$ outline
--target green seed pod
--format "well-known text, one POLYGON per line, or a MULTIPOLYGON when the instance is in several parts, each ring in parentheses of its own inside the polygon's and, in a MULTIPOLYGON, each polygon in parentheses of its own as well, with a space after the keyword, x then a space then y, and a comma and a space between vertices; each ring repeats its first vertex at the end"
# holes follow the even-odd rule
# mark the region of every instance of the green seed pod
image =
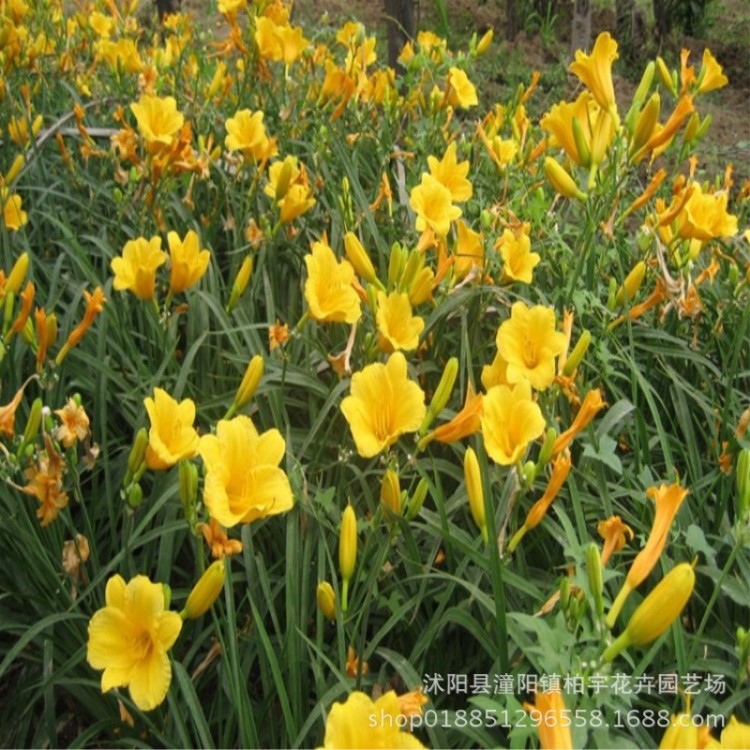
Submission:
POLYGON ((128 505, 133 509, 137 509, 143 501, 143 490, 138 482, 132 484, 129 490, 127 498, 128 505))
POLYGON ((413 520, 419 513, 428 493, 429 485, 427 478, 423 477, 419 482, 411 498, 408 503, 406 516, 407 520, 413 520))
POLYGON ((736 464, 737 509, 738 517, 740 523, 746 523, 750 522, 750 449, 744 448, 739 454, 736 464))

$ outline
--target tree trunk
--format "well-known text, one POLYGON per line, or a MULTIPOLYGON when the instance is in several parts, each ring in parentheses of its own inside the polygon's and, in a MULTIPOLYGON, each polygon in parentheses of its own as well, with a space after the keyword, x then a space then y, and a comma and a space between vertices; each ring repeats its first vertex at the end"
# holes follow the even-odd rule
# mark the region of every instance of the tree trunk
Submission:
POLYGON ((179 0, 155 0, 160 22, 163 22, 166 15, 177 12, 180 4, 179 0))
POLYGON ((515 0, 506 0, 506 35, 507 39, 512 41, 516 36, 518 32, 518 15, 515 0))
POLYGON ((571 35, 571 54, 574 54, 576 50, 581 50, 585 51, 589 49, 591 42, 591 7, 590 0, 575 0, 574 4, 571 35))
POLYGON ((406 42, 413 39, 415 30, 414 15, 414 0, 385 0, 385 6, 387 26, 388 49, 389 65, 397 71, 400 67, 397 60, 406 42))
POLYGON ((668 0, 653 0, 653 10, 654 14, 656 35, 661 42, 669 33, 671 29, 670 9, 668 0))

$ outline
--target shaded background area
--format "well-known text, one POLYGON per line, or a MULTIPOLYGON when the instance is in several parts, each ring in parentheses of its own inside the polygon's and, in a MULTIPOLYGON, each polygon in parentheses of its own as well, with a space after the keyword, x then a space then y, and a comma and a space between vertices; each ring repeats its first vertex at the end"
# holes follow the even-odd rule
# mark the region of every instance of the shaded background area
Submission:
MULTIPOLYGON (((750 178, 750 4, 743 0, 705 0, 705 13, 700 18, 680 19, 667 34, 659 36, 651 0, 618 1, 631 7, 631 21, 625 24, 634 36, 631 56, 621 55, 614 68, 616 90, 622 109, 627 109, 646 61, 660 53, 671 67, 679 67, 680 50, 684 47, 691 50, 690 61, 698 70, 704 48, 710 47, 729 79, 729 86, 702 99, 698 108, 701 115, 712 114, 712 125, 699 150, 703 160, 701 165, 711 177, 728 162, 734 164, 736 180, 750 178)), ((430 29, 447 37, 450 48, 465 48, 473 33, 480 35, 492 27, 496 33, 489 51, 474 67, 482 77, 477 83, 480 90, 480 106, 485 109, 515 90, 519 82, 527 83, 533 69, 542 73, 539 95, 535 99, 538 114, 555 102, 572 95, 579 84, 569 79, 565 69, 571 58, 571 32, 573 20, 573 3, 569 0, 515 0, 517 34, 513 40, 507 38, 507 0, 432 0, 414 3, 416 29, 430 29)), ((357 19, 381 40, 383 57, 386 49, 386 13, 384 0, 296 0, 294 8, 295 21, 313 29, 321 25, 339 26, 347 20, 357 19)), ((619 39, 615 0, 591 0, 591 39, 606 29, 619 39)), ((671 0, 684 11, 696 0, 671 0)))

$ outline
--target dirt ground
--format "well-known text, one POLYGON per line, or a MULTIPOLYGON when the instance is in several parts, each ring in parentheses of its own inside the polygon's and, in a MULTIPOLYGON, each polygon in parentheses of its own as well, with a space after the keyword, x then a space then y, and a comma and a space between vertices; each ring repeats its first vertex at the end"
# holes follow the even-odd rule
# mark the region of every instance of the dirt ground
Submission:
MULTIPOLYGON (((712 125, 699 150, 711 177, 728 162, 734 163, 736 179, 750 178, 750 9, 745 0, 714 0, 710 10, 710 27, 705 39, 672 36, 660 51, 653 40, 648 42, 647 60, 659 51, 672 66, 678 64, 680 47, 691 49, 691 61, 698 69, 704 48, 709 47, 723 67, 730 82, 729 86, 698 101, 697 108, 701 115, 712 114, 712 125)), ((527 63, 529 72, 538 68, 544 77, 556 70, 558 79, 560 64, 569 59, 567 18, 557 17, 554 38, 544 43, 539 33, 520 33, 512 43, 503 38, 505 25, 504 2, 497 0, 445 0, 453 39, 449 36, 452 46, 462 46, 475 30, 480 34, 491 27, 495 29, 496 64, 501 67, 504 59, 520 58, 527 63)), ((297 19, 308 24, 337 26, 349 19, 361 20, 369 30, 385 37, 385 13, 383 0, 296 0, 294 13, 297 19)), ((439 29, 434 3, 417 0, 417 28, 439 29)), ((595 6, 592 19, 593 35, 605 30, 615 31, 614 13, 610 8, 595 6)), ((615 87, 623 109, 627 109, 637 82, 615 73, 615 87)), ((490 105, 495 92, 490 80, 484 88, 486 105, 490 105)))

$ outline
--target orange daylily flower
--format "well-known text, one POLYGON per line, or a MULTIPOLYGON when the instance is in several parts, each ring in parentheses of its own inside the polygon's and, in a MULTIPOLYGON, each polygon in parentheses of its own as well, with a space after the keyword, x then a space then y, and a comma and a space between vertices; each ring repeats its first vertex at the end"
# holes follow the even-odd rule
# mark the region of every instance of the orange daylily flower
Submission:
POLYGON ((9 403, 0 407, 0 435, 4 434, 12 438, 14 435, 14 427, 15 413, 22 399, 25 388, 32 379, 36 379, 37 376, 32 375, 23 383, 9 403))
POLYGON ((428 444, 434 440, 443 443, 449 443, 457 441, 474 434, 480 430, 483 407, 483 395, 475 393, 470 383, 467 389, 466 399, 463 407, 453 419, 428 433, 420 443, 420 448, 424 448, 428 444))
POLYGON ((606 402, 603 400, 601 389, 593 389, 587 393, 582 404, 571 425, 568 429, 559 435, 554 444, 553 449, 553 455, 556 455, 566 449, 579 433, 583 431, 593 419, 600 410, 606 406, 606 402))
POLYGON ((537 692, 535 696, 535 704, 524 703, 524 709, 529 712, 534 712, 542 717, 537 728, 540 747, 544 750, 572 750, 573 744, 569 724, 562 720, 563 716, 569 714, 560 691, 550 691, 548 692, 537 692))
POLYGON ((29 483, 21 489, 26 493, 37 498, 42 505, 36 513, 41 522, 41 526, 45 527, 55 520, 60 510, 66 507, 68 500, 67 494, 63 489, 63 473, 65 464, 49 436, 44 434, 45 450, 41 452, 36 466, 30 468, 25 472, 29 483))
POLYGON ((628 538, 632 540, 634 535, 633 531, 628 525, 623 522, 619 516, 611 516, 610 518, 600 521, 597 526, 597 531, 604 540, 604 544, 601 553, 601 565, 605 566, 613 553, 622 549, 627 542, 628 538))
POLYGON ((608 627, 612 627, 629 594, 643 582, 655 566, 664 547, 674 518, 689 491, 678 484, 663 484, 658 487, 654 486, 647 489, 646 496, 656 503, 656 511, 652 528, 645 546, 636 557, 628 571, 626 579, 607 616, 606 621, 608 627))
POLYGON ((229 539, 225 529, 221 525, 218 520, 211 518, 209 524, 203 523, 196 524, 196 529, 201 531, 206 542, 211 549, 212 558, 219 559, 225 556, 228 557, 241 553, 243 549, 243 545, 239 540, 229 539))
POLYGON ((547 486, 543 494, 531 507, 522 526, 514 535, 508 545, 508 553, 512 553, 527 532, 539 525, 557 496, 572 469, 572 461, 569 453, 566 452, 556 458, 552 466, 552 472, 547 486))

